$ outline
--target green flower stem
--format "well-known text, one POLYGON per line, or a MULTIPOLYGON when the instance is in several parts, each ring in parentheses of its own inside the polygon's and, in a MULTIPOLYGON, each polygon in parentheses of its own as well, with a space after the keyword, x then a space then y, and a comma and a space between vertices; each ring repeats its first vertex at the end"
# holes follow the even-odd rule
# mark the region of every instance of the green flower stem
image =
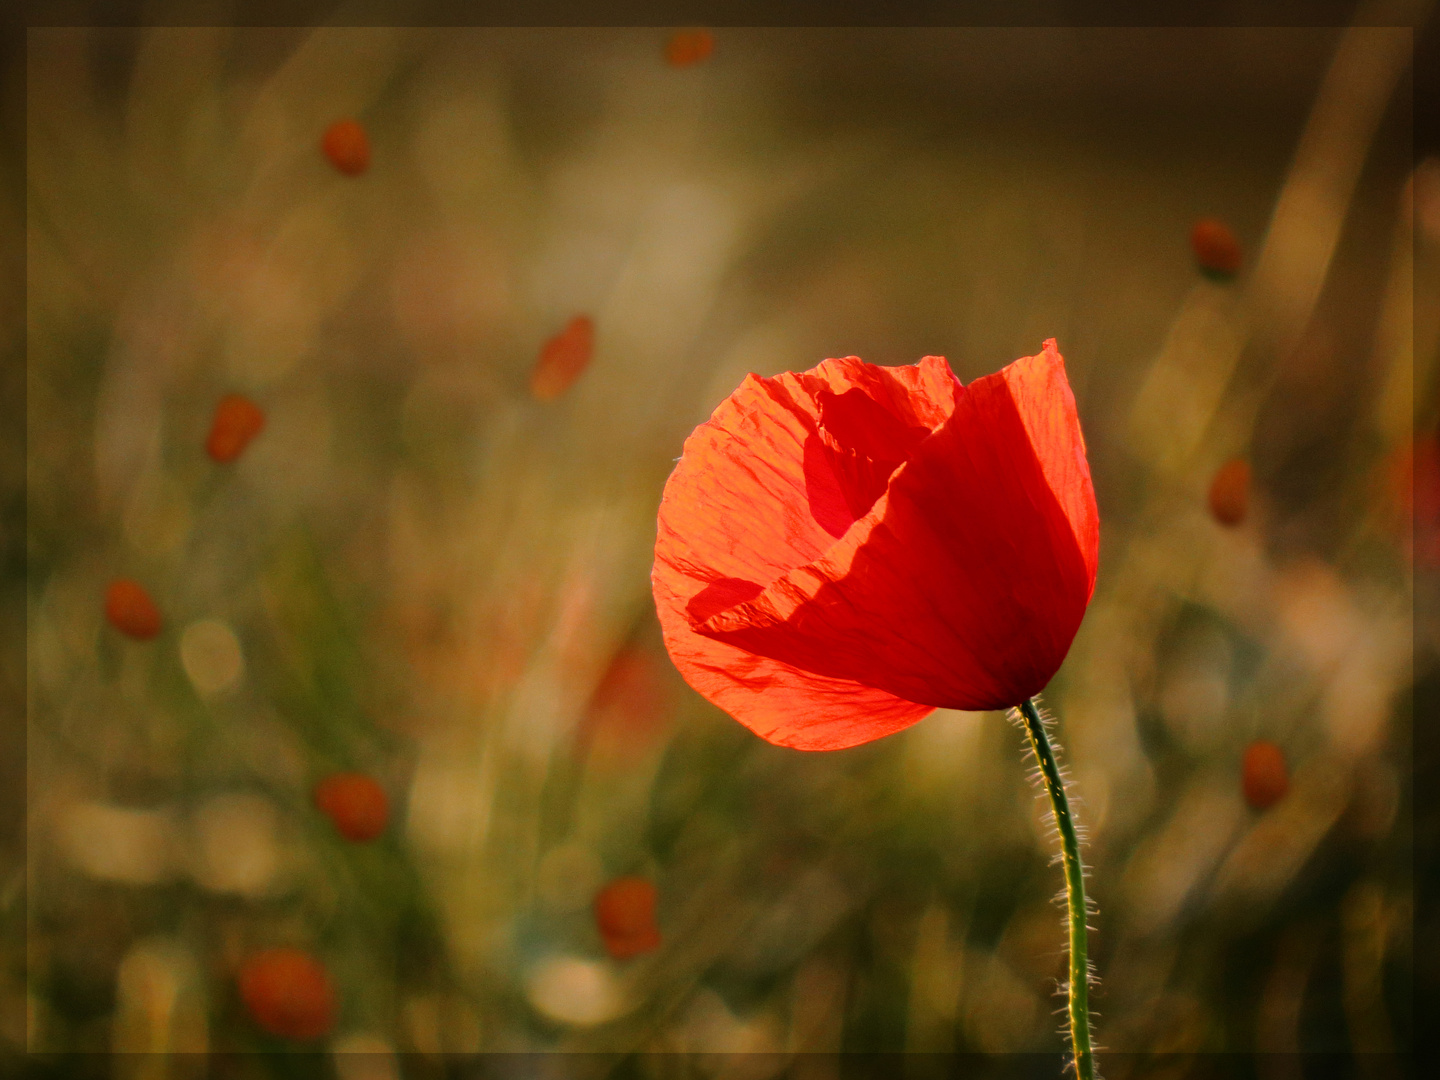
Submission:
POLYGON ((1078 836, 1062 778, 1042 720, 1033 700, 1026 700, 1020 705, 1031 747, 1039 764, 1061 838, 1067 895, 1069 942, 1068 1013, 1077 1076, 1078 1080, 1094 1080, 1094 1059, 1090 1036, 1088 952, 1084 874, 1080 857, 1078 836))

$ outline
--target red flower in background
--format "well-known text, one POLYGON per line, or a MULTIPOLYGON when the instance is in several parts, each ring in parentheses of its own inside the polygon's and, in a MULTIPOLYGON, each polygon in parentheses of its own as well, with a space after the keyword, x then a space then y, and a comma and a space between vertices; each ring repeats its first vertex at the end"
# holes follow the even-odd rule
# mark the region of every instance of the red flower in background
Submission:
POLYGON ((1252 476, 1251 466, 1244 459, 1233 459, 1225 463, 1217 470, 1208 492, 1207 500, 1211 512, 1216 521, 1225 526, 1234 526, 1239 524, 1247 517, 1252 476))
POLYGON ((206 451, 212 459, 220 463, 230 463, 237 459, 246 447, 264 429, 265 419, 263 411, 251 400, 241 395, 231 394, 224 397, 218 403, 206 444, 206 451))
POLYGON ((538 400, 547 401, 557 398, 581 375, 591 360, 594 346, 594 323, 588 316, 580 315, 572 318, 562 331, 545 342, 532 372, 530 383, 532 393, 538 400))
POLYGON ((667 44, 666 51, 667 62, 673 67, 685 67, 701 62, 710 56, 714 48, 714 37, 708 30, 701 29, 678 31, 672 35, 667 44))
POLYGON ((1265 810, 1279 802, 1288 791, 1289 785, 1288 771, 1284 754, 1280 747, 1268 740, 1255 740, 1247 746, 1242 759, 1242 789, 1246 802, 1255 810, 1265 810))
POLYGON ((597 927, 611 956, 623 960, 657 948, 662 941, 655 920, 657 890, 653 883, 641 877, 621 877, 611 882, 596 896, 594 907, 597 927))
POLYGON ((1051 339, 1041 351, 963 388, 942 357, 926 357, 916 366, 886 368, 851 357, 828 360, 806 373, 748 378, 689 438, 661 499, 652 584, 669 655, 691 686, 768 741, 802 749, 836 749, 866 742, 907 727, 937 707, 977 710, 1011 707, 1036 694, 1059 669, 1093 592, 1098 556, 1098 516, 1080 426, 1061 357, 1051 339))
POLYGON ((244 1004, 258 1025, 273 1035, 299 1041, 316 1040, 330 1031, 335 1022, 336 1006, 334 989, 325 967, 310 954, 293 948, 274 948, 257 953, 246 960, 239 973, 239 989, 244 1004))
POLYGON ((331 125, 324 133, 321 145, 322 151, 336 169, 345 175, 356 176, 366 171, 370 162, 370 145, 365 129, 354 119, 343 119, 331 125))
POLYGON ((376 780, 362 773, 337 773, 326 778, 316 785, 313 794, 314 803, 320 811, 330 818, 336 829, 346 839, 357 842, 373 840, 384 832, 389 816, 388 799, 384 790, 376 780))
POLYGON ((1191 233, 1190 242, 1198 264, 1207 273, 1223 278, 1227 278, 1237 273, 1243 260, 1242 250, 1238 240, 1228 226, 1218 219, 1206 218, 1196 222, 1191 233))
POLYGON ((158 636, 162 627, 162 618, 147 590, 136 581, 124 578, 113 580, 107 588, 105 600, 105 612, 107 619, 118 631, 138 640, 148 640, 158 636))

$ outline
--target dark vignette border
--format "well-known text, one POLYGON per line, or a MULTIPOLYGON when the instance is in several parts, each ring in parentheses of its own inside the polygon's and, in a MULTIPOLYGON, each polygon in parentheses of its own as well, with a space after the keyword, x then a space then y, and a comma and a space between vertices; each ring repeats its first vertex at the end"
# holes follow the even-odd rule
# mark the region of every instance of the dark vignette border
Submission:
MULTIPOLYGON (((905 5, 862 0, 751 0, 597 3, 580 0, 532 0, 528 3, 373 0, 337 3, 332 0, 29 0, 0 8, 0 933, 23 933, 24 920, 6 914, 24 903, 25 833, 26 514, 25 267, 26 85, 25 30, 31 26, 231 25, 251 26, 372 25, 609 26, 690 25, 739 26, 958 26, 1107 27, 1411 25, 1417 28, 1411 80, 1414 160, 1440 152, 1440 13, 1417 19, 1424 2, 1370 5, 1346 0, 1226 0, 1202 5, 1133 0, 908 0, 905 5)), ((1440 806, 1416 799, 1414 807, 1414 1014, 1440 1017, 1440 806)), ((438 1077, 515 1078, 646 1074, 635 1058, 530 1054, 484 1054, 440 1059, 402 1054, 407 1074, 438 1077)), ((1050 1055, 1008 1055, 1000 1059, 958 1055, 920 1064, 899 1054, 868 1054, 812 1063, 839 1080, 897 1076, 1027 1078, 1060 1076, 1061 1062, 1050 1055)), ((1440 790, 1440 658, 1417 638, 1412 706, 1414 793, 1440 790)), ((1256 1060, 1246 1055, 1219 1054, 1185 1058, 1107 1055, 1108 1065, 1120 1074, 1155 1073, 1192 1078, 1256 1076, 1256 1060)), ((107 1055, 70 1055, 63 1060, 0 1062, 0 1076, 69 1077, 111 1076, 114 1064, 107 1055)), ((1349 1077, 1359 1063, 1319 1056, 1271 1064, 1296 1077, 1349 1077)), ((1415 622, 1428 625, 1440 618, 1440 584, 1434 571, 1416 574, 1415 622)), ((1413 1076, 1408 1055, 1363 1063, 1365 1075, 1413 1076)), ((787 1066, 785 1076, 802 1076, 809 1072, 803 1055, 787 1066)), ((224 1058, 211 1062, 211 1075, 224 1076, 236 1071, 224 1058)), ((325 1072, 325 1063, 317 1058, 304 1072, 325 1072)), ((1416 402, 1434 387, 1416 387, 1416 402)))
MULTIPOLYGON (((935 1080, 1048 1080, 1069 1074, 1062 1055, 1017 1053, 1007 1055, 868 1053, 841 1055, 811 1054, 784 1055, 783 1080, 823 1077, 833 1080, 892 1080, 911 1076, 935 1080)), ((611 1080, 639 1080, 652 1076, 678 1075, 668 1055, 483 1053, 467 1055, 424 1056, 416 1054, 395 1054, 404 1075, 437 1080, 611 1080)), ((1251 1055, 1220 1053, 1155 1055, 1108 1054, 1103 1058, 1108 1072, 1117 1077, 1183 1077, 1187 1080, 1249 1080, 1270 1075, 1294 1076, 1299 1080, 1363 1080, 1367 1075, 1397 1077, 1414 1075, 1401 1055, 1369 1055, 1359 1071, 1349 1056, 1274 1054, 1261 1065, 1251 1055)), ((31 1059, 18 1074, 29 1080, 107 1080, 117 1072, 113 1055, 78 1054, 47 1062, 31 1059)), ((701 1063, 706 1075, 752 1075, 746 1064, 765 1069, 762 1075, 773 1075, 766 1055, 716 1055, 714 1061, 701 1063)), ((182 1061, 172 1075, 226 1077, 249 1074, 234 1056, 215 1055, 207 1061, 209 1074, 182 1061)), ((330 1075, 325 1054, 290 1055, 291 1074, 304 1077, 330 1075)))

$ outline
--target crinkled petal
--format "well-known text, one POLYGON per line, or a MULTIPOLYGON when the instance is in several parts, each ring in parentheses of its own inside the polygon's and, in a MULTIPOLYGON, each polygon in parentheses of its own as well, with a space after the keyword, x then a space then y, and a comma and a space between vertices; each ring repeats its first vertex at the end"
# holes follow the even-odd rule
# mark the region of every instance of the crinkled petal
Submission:
POLYGON ((957 384, 942 358, 930 358, 916 366, 884 369, 851 357, 825 362, 809 373, 762 379, 752 375, 688 438, 682 458, 667 483, 658 518, 656 556, 652 578, 657 608, 671 658, 691 686, 769 741, 804 749, 826 749, 867 741, 877 727, 897 731, 930 712, 932 707, 908 701, 845 676, 825 676, 697 634, 694 627, 712 615, 756 596, 791 569, 817 560, 855 520, 845 478, 821 452, 821 390, 838 397, 860 388, 881 402, 903 432, 917 426, 938 427, 953 408, 957 384))

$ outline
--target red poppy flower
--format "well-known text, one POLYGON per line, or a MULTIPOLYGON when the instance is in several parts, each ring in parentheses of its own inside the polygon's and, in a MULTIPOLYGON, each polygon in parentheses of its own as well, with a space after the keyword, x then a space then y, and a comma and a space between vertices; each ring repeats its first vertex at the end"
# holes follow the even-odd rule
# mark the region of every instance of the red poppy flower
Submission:
POLYGON ((1218 219, 1206 218, 1196 222, 1190 236, 1192 250, 1201 269, 1208 273, 1222 277, 1230 277, 1238 271, 1242 262, 1242 250, 1238 240, 1228 226, 1218 219))
POLYGON ((322 151, 336 169, 345 175, 356 176, 366 171, 370 162, 370 145, 365 129, 354 119, 343 119, 331 125, 324 133, 321 145, 322 151))
POLYGON ((107 619, 118 631, 138 640, 147 640, 156 637, 162 628, 162 618, 147 590, 136 581, 129 579, 116 579, 107 587, 105 599, 105 612, 107 619))
POLYGON ((714 37, 708 30, 702 29, 679 31, 672 35, 667 44, 666 53, 667 62, 673 67, 686 67, 702 61, 710 56, 714 48, 714 37))
POLYGON ((334 989, 325 967, 310 954, 294 948, 274 948, 257 953, 246 960, 239 973, 239 986, 242 1000, 257 1024, 270 1034, 302 1042, 317 1039, 330 1031, 335 1021, 336 1005, 334 989))
POLYGON ((594 324, 588 316, 580 315, 571 319, 562 331, 545 342, 532 372, 530 383, 532 394, 542 402, 558 398, 583 372, 590 362, 594 345, 594 324))
POLYGON ((1249 744, 1244 753, 1242 764, 1242 789, 1246 802, 1255 810, 1265 810, 1280 801, 1288 791, 1289 783, 1287 767, 1283 751, 1275 744, 1266 740, 1256 740, 1249 744))
POLYGON ((667 649, 690 686, 772 743, 804 749, 835 749, 863 743, 905 728, 937 707, 977 710, 1011 707, 1039 692, 1061 665, 1093 592, 1098 556, 1098 515, 1075 404, 1054 340, 1041 351, 963 388, 942 357, 924 357, 917 366, 886 368, 849 357, 766 380, 752 374, 690 437, 661 498, 652 584, 667 649))
POLYGON ((265 425, 265 414, 253 401, 241 395, 231 394, 222 398, 217 407, 206 444, 207 453, 217 462, 228 463, 235 461, 254 437, 259 434, 265 425))
POLYGON ((1234 459, 1225 463, 1217 470, 1208 492, 1208 505, 1215 520, 1224 526, 1235 526, 1242 522, 1247 515, 1252 474, 1250 465, 1242 459, 1234 459))
POLYGON ((337 773, 326 778, 316 785, 313 793, 314 805, 330 818, 339 834, 352 841, 362 842, 374 839, 383 833, 389 816, 388 799, 384 790, 376 780, 362 773, 337 773))
POLYGON ((609 953, 616 959, 627 959, 659 947, 661 939, 655 920, 657 890, 651 881, 638 877, 621 877, 613 881, 597 894, 594 905, 596 923, 609 953))

